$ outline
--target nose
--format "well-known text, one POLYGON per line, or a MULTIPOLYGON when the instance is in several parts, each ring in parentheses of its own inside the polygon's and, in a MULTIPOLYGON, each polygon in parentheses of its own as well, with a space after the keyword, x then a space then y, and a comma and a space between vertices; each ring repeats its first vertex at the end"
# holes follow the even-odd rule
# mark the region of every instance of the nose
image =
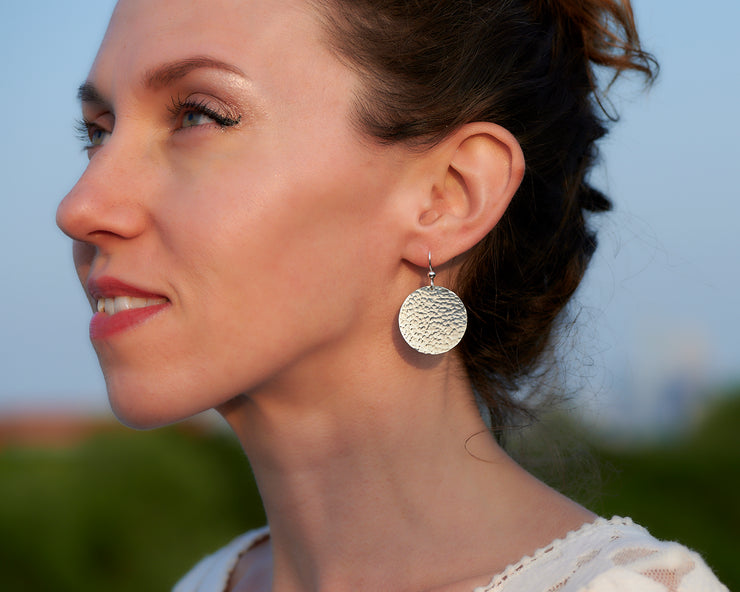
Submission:
POLYGON ((87 168, 74 187, 62 200, 57 208, 56 221, 60 229, 72 239, 103 250, 117 241, 134 238, 142 233, 146 225, 146 215, 141 198, 141 187, 137 187, 135 172, 137 168, 131 158, 125 158, 111 145, 103 148, 91 158, 87 168))

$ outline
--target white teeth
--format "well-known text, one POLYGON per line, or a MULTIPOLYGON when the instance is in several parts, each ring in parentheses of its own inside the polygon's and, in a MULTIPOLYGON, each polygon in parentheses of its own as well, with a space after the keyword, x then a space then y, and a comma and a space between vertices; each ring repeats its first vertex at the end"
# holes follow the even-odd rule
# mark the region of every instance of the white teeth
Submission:
POLYGON ((99 298, 97 301, 97 311, 112 315, 122 311, 160 304, 167 302, 166 298, 148 298, 138 297, 118 296, 114 298, 99 298))
POLYGON ((138 297, 131 297, 117 296, 114 301, 115 311, 118 312, 135 308, 139 308, 147 306, 147 299, 138 297))

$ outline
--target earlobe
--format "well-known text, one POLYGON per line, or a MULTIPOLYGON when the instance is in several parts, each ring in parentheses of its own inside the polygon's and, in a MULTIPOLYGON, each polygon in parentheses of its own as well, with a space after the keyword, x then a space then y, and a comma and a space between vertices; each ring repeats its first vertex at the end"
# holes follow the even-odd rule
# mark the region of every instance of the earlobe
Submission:
POLYGON ((491 231, 501 218, 518 188, 524 174, 524 158, 519 144, 512 134, 498 125, 485 122, 476 122, 465 126, 432 150, 432 164, 436 168, 435 181, 426 201, 420 207, 415 240, 409 245, 414 247, 409 260, 422 267, 430 249, 439 264, 469 250, 491 231))

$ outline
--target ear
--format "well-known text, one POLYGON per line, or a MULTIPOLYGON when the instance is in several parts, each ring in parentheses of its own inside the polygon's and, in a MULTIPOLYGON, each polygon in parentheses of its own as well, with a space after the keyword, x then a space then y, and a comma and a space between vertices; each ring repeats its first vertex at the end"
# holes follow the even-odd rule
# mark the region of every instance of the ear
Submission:
POLYGON ((424 195, 420 195, 416 203, 415 219, 410 221, 413 227, 404 257, 415 265, 426 268, 428 262, 428 253, 432 252, 432 265, 440 265, 472 248, 499 222, 520 184, 525 170, 524 157, 519 143, 509 131, 493 123, 478 122, 465 125, 448 138, 425 154, 429 183, 424 195))

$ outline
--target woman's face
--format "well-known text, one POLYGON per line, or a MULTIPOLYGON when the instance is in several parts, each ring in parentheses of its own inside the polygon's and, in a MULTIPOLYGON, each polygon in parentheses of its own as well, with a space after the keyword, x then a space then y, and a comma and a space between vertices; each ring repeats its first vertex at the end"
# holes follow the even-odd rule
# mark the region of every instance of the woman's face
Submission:
POLYGON ((400 245, 389 230, 396 213, 394 196, 404 189, 408 157, 398 148, 380 148, 360 136, 349 120, 356 77, 326 49, 315 13, 300 0, 121 0, 80 97, 90 140, 88 169, 58 208, 58 224, 74 241, 75 265, 95 310, 90 333, 105 376, 113 409, 124 422, 142 427, 168 423, 218 405, 241 393, 253 393, 322 371, 321 364, 359 339, 373 340, 371 325, 390 344, 391 320, 400 303, 390 301, 381 284, 400 245))

